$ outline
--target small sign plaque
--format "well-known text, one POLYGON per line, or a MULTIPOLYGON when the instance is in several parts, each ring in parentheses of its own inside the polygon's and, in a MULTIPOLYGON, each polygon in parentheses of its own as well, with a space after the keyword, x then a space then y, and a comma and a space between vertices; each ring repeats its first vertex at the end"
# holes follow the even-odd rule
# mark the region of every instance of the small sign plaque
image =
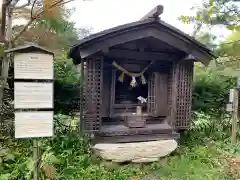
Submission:
POLYGON ((15 82, 14 85, 14 100, 15 104, 14 108, 17 109, 34 109, 49 108, 53 108, 53 83, 45 83, 25 82, 15 82))
POLYGON ((237 80, 237 89, 240 89, 240 77, 238 77, 237 80))
POLYGON ((53 56, 49 54, 35 53, 16 53, 14 57, 14 78, 17 79, 44 79, 49 80, 53 79, 54 70, 53 65, 53 56))
MULTIPOLYGON (((15 138, 30 138, 45 137, 49 137, 53 136, 53 93, 53 87, 54 71, 53 58, 54 54, 46 49, 42 47, 35 45, 28 45, 24 46, 18 47, 6 51, 6 53, 14 53, 14 79, 16 80, 14 83, 14 98, 15 120, 15 138)), ((34 140, 36 146, 37 142, 38 141, 34 140)))
POLYGON ((230 103, 226 105, 226 111, 228 112, 232 112, 233 110, 233 104, 230 103))
POLYGON ((229 102, 232 103, 233 103, 234 99, 234 89, 230 89, 229 98, 229 102))
POLYGON ((31 112, 15 112, 15 137, 18 138, 22 138, 41 137, 51 137, 53 134, 53 112, 51 111, 45 111, 47 112, 41 111, 33 111, 31 112))

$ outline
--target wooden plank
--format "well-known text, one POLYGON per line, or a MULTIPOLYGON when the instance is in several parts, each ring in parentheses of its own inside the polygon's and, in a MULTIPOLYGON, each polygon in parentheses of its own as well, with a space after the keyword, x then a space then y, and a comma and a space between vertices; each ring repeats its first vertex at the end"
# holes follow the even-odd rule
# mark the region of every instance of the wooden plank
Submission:
POLYGON ((155 61, 162 61, 162 60, 166 61, 170 61, 177 58, 177 55, 171 54, 162 53, 152 52, 145 52, 133 51, 127 50, 113 49, 108 52, 110 53, 104 54, 108 57, 116 59, 131 59, 145 61, 145 60, 148 61, 150 60, 155 61))
POLYGON ((84 109, 84 103, 85 105, 84 98, 85 84, 83 84, 85 75, 84 64, 84 59, 81 59, 80 70, 80 79, 81 77, 80 83, 81 81, 80 90, 80 116, 79 118, 80 122, 79 126, 80 126, 79 128, 80 132, 83 132, 85 128, 84 125, 84 113, 83 115, 84 109))
MULTIPOLYGON (((109 117, 110 115, 110 106, 111 102, 110 104, 111 99, 110 101, 111 93, 111 71, 104 68, 103 70, 102 89, 102 102, 101 109, 102 117, 109 117)), ((104 64, 105 66, 105 63, 104 64)))
POLYGON ((173 63, 172 76, 173 76, 172 79, 173 79, 172 82, 172 90, 171 97, 169 98, 173 99, 170 101, 172 102, 171 105, 170 118, 171 116, 171 124, 174 128, 175 124, 175 122, 172 122, 176 119, 177 105, 178 88, 179 71, 179 62, 174 61, 173 63))
MULTIPOLYGON (((102 124, 104 125, 102 126, 107 125, 125 125, 125 121, 124 123, 123 118, 120 117, 122 116, 117 116, 113 118, 108 118, 103 120, 102 124)), ((160 117, 154 118, 150 116, 146 121, 146 124, 151 124, 162 123, 167 120, 166 119, 165 117, 160 117)))
POLYGON ((155 73, 152 73, 150 77, 148 79, 148 92, 147 103, 148 113, 152 113, 153 116, 155 116, 155 100, 156 102, 155 97, 155 80, 154 76, 155 78, 155 73))
POLYGON ((111 86, 111 97, 110 112, 110 116, 111 118, 114 114, 114 109, 113 105, 115 104, 115 94, 116 80, 116 70, 112 70, 111 86))
POLYGON ((163 13, 164 7, 162 5, 158 5, 155 7, 149 12, 140 19, 140 21, 145 20, 151 18, 158 19, 161 14, 163 13))
POLYGON ((174 132, 170 134, 155 134, 139 135, 123 136, 119 136, 109 137, 96 135, 94 141, 97 143, 102 143, 100 142, 107 143, 121 143, 136 142, 153 141, 160 140, 177 139, 175 140, 180 139, 180 134, 174 132))
MULTIPOLYGON (((103 102, 106 101, 107 101, 107 99, 103 99, 103 76, 104 58, 102 55, 100 58, 101 63, 100 61, 100 67, 98 67, 98 70, 100 70, 100 74, 99 72, 100 77, 99 81, 96 83, 101 83, 99 84, 98 85, 99 90, 98 93, 99 93, 98 96, 98 103, 101 105, 98 105, 97 109, 99 114, 98 119, 99 127, 98 131, 99 130, 101 129, 102 121, 103 113, 102 115, 103 111, 102 112, 103 108, 103 102)), ((94 60, 97 61, 97 60, 98 59, 94 60)), ((105 108, 106 110, 106 107, 105 108)))
POLYGON ((106 125, 102 126, 102 127, 99 133, 98 134, 102 136, 116 136, 127 135, 144 134, 151 134, 166 133, 168 134, 172 132, 172 127, 167 124, 163 124, 165 123, 161 124, 147 124, 146 127, 140 128, 129 128, 123 125, 106 125))
POLYGON ((156 85, 156 115, 159 116, 167 116, 167 109, 168 107, 166 106, 167 102, 167 85, 168 75, 165 73, 161 73, 157 72, 155 77, 156 85))

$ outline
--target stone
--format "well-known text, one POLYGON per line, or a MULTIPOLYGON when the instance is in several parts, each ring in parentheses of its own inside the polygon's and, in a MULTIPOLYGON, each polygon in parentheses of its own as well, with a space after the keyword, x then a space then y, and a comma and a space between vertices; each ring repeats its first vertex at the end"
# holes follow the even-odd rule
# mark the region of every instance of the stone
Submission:
POLYGON ((156 161, 161 157, 167 156, 168 155, 176 149, 178 145, 176 141, 172 139, 170 140, 165 140, 153 141, 145 142, 127 143, 105 144, 95 144, 93 147, 94 152, 101 157, 106 160, 110 160, 116 162, 128 162, 141 163, 152 162, 156 161))
POLYGON ((145 158, 133 159, 132 162, 135 163, 148 163, 156 161, 160 160, 159 159, 158 157, 147 157, 149 158, 145 158))

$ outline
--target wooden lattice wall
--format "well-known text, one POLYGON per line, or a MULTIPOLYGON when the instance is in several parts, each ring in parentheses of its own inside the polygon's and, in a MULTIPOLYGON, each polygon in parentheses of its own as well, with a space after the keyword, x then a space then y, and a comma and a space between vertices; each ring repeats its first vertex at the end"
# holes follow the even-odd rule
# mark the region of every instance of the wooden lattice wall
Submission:
POLYGON ((97 131, 100 129, 101 123, 101 116, 100 111, 101 103, 102 77, 102 66, 103 60, 101 59, 92 58, 86 60, 85 80, 84 93, 84 112, 85 110, 84 119, 84 130, 88 132, 92 132, 97 131))
POLYGON ((169 115, 171 115, 169 118, 169 123, 176 129, 186 129, 189 127, 191 119, 192 94, 192 90, 193 70, 193 62, 191 61, 184 61, 173 64, 170 71, 169 70, 168 83, 168 111, 169 115), (175 92, 173 94, 173 89, 175 82, 177 88, 175 92), (175 106, 176 110, 172 111, 173 106, 175 106), (171 113, 176 113, 172 116, 171 113), (173 103, 173 100, 177 102, 173 103))
POLYGON ((193 71, 193 61, 183 61, 178 64, 179 71, 178 79, 177 92, 178 92, 177 99, 177 107, 176 118, 175 127, 179 129, 185 129, 189 127, 191 118, 192 95, 192 91, 193 71))
POLYGON ((156 87, 155 82, 155 75, 153 72, 149 78, 148 85, 148 96, 147 100, 148 98, 147 104, 148 102, 148 112, 150 112, 155 113, 156 109, 156 90, 155 85, 156 87))

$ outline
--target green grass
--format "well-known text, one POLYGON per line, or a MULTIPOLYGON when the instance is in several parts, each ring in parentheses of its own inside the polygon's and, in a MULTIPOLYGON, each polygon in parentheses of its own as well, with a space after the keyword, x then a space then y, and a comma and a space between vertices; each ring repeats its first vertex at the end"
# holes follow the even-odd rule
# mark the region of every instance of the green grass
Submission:
MULTIPOLYGON (((45 149, 42 166, 48 164, 53 165, 55 173, 54 174, 57 178, 63 180, 97 180, 101 179, 106 180, 128 180, 134 177, 138 180, 144 177, 149 177, 149 180, 154 180, 154 177, 159 177, 163 180, 223 180, 232 179, 228 172, 228 166, 225 156, 220 148, 218 143, 210 143, 207 145, 202 145, 182 146, 170 156, 162 159, 158 162, 146 165, 137 166, 132 164, 124 165, 119 165, 111 163, 104 163, 95 158, 91 158, 91 154, 88 150, 88 148, 83 149, 83 143, 77 143, 77 139, 81 141, 79 138, 71 136, 68 140, 61 139, 57 142, 42 142, 42 148, 45 149), (72 145, 74 149, 69 149, 72 145), (51 143, 51 150, 46 148, 50 148, 51 143)), ((14 179, 25 180, 31 179, 32 164, 31 157, 31 153, 29 150, 30 143, 15 143, 7 154, 0 156, 0 180, 12 180, 14 179)), ((42 179, 46 179, 43 175, 42 179)), ((42 175, 45 173, 43 170, 42 175)))
POLYGON ((226 179, 228 175, 225 168, 225 164, 224 160, 220 158, 221 156, 216 147, 200 146, 196 146, 192 148, 183 147, 178 152, 171 156, 151 165, 152 167, 152 171, 163 179, 170 180, 217 180, 226 179))
MULTIPOLYGON (((58 125, 55 129, 55 136, 52 138, 44 138, 40 140, 41 154, 41 180, 47 180, 47 173, 52 169, 52 174, 56 179, 63 180, 130 180, 141 180, 144 176, 149 177, 148 180, 154 180, 159 177, 163 180, 232 180, 239 178, 240 166, 235 169, 228 162, 229 156, 235 155, 240 156, 240 145, 231 145, 227 143, 216 139, 212 140, 195 132, 190 135, 182 139, 184 141, 176 151, 169 156, 162 159, 157 162, 150 164, 137 166, 133 164, 123 165, 116 164, 109 162, 107 163, 97 158, 92 154, 89 139, 81 137, 75 129, 71 130, 67 128, 58 125), (231 154, 227 156, 226 152, 231 154)), ((33 168, 32 149, 32 140, 19 140, 2 138, 0 142, 0 180, 31 180, 33 168)))

